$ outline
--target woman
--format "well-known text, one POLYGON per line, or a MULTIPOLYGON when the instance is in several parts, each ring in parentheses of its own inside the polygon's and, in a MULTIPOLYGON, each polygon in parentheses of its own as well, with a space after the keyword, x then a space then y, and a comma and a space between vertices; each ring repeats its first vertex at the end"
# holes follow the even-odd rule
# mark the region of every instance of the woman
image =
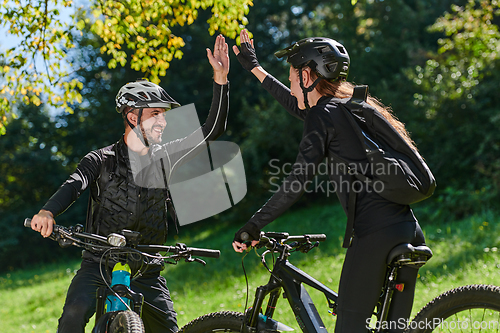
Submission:
MULTIPOLYGON (((238 253, 246 250, 247 246, 240 237, 244 231, 253 239, 252 246, 257 243, 261 229, 278 217, 300 198, 318 165, 327 159, 330 181, 335 185, 337 195, 345 211, 348 211, 349 178, 336 166, 337 156, 366 170, 368 162, 362 145, 344 113, 332 98, 346 98, 352 96, 354 86, 346 81, 350 64, 349 56, 344 46, 334 40, 326 38, 308 38, 276 53, 277 58, 287 56, 287 61, 291 64, 289 76, 290 90, 269 74, 259 65, 253 45, 246 31, 240 33, 241 51, 234 45, 233 50, 243 67, 257 77, 267 91, 282 104, 289 113, 304 121, 303 136, 299 146, 299 153, 293 169, 278 191, 267 201, 235 235, 233 247, 238 253)), ((424 244, 424 236, 409 206, 398 204, 384 199, 365 183, 356 189, 357 197, 355 212, 354 236, 346 254, 339 286, 338 315, 335 332, 365 333, 384 282, 387 255, 393 247, 405 242, 417 245, 424 244)), ((394 329, 390 332, 402 332, 411 311, 418 269, 406 267, 400 270, 398 282, 406 283, 404 291, 395 293, 387 324, 394 329)), ((403 125, 391 115, 389 108, 385 107, 370 95, 367 102, 381 112, 384 116, 413 148, 413 143, 403 125)))

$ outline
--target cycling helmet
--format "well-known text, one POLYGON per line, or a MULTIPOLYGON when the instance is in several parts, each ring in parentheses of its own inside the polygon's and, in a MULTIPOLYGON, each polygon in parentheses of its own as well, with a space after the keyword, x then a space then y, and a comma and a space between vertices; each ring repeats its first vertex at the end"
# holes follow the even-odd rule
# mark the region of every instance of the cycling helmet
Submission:
POLYGON ((122 113, 126 107, 131 107, 132 109, 158 107, 168 109, 181 106, 180 104, 170 97, 165 90, 158 85, 151 82, 145 79, 140 79, 136 81, 128 83, 120 89, 116 97, 116 111, 122 113))
POLYGON ((313 37, 303 39, 282 50, 276 52, 275 57, 280 58, 287 56, 287 60, 293 67, 298 69, 307 66, 311 67, 321 78, 331 81, 338 80, 346 80, 349 71, 350 61, 348 53, 344 46, 333 39, 320 37, 313 37))

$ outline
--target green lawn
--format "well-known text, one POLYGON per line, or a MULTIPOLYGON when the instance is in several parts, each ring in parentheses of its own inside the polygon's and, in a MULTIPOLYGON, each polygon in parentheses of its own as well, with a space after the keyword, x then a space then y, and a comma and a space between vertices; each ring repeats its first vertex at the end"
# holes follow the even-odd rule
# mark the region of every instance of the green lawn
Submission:
MULTIPOLYGON (((500 284, 498 273, 500 265, 497 250, 500 245, 500 225, 492 213, 486 213, 449 224, 421 220, 427 241, 435 256, 420 271, 414 310, 414 314, 431 299, 442 292, 461 285, 481 283, 488 284, 500 284)), ((181 230, 181 237, 177 240, 194 247, 220 248, 222 254, 220 259, 208 259, 205 267, 199 264, 181 262, 175 266, 170 266, 164 271, 178 314, 179 326, 203 314, 223 310, 244 311, 246 296, 246 286, 241 265, 243 256, 232 250, 231 243, 234 233, 239 227, 239 222, 229 226, 225 224, 211 226, 201 224, 186 231, 181 230)), ((73 263, 35 267, 21 271, 15 271, 0 276, 0 289, 3 305, 0 309, 0 324, 2 333, 55 332, 68 285, 79 264, 76 259, 73 263)), ((287 231, 291 234, 326 233, 329 239, 308 254, 294 254, 290 261, 333 289, 337 288, 344 252, 341 246, 345 217, 340 206, 326 206, 304 209, 289 213, 271 224, 266 230, 287 231)), ((269 275, 254 252, 249 252, 244 261, 250 285, 249 306, 252 301, 255 288, 267 281, 269 275)), ((309 290, 329 331, 333 331, 334 319, 328 313, 328 307, 323 296, 309 290)), ((300 331, 285 300, 279 300, 276 318, 300 331)), ((89 324, 87 332, 92 331, 89 324)), ((416 212, 419 217, 418 206, 416 212)))

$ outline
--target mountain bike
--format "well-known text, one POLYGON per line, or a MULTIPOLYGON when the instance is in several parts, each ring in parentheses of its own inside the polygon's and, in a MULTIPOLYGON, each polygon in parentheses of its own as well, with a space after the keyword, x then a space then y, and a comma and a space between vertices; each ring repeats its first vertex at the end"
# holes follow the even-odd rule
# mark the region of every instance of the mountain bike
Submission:
MULTIPOLYGON (((307 253, 326 239, 325 235, 313 235, 291 236, 286 233, 264 232, 255 248, 266 248, 260 256, 262 264, 271 273, 268 283, 256 288, 253 305, 243 313, 228 311, 210 313, 193 320, 180 329, 180 333, 202 333, 219 331, 248 333, 289 331, 291 327, 272 319, 282 292, 295 316, 297 322, 302 331, 308 333, 325 333, 327 330, 315 305, 304 286, 305 285, 322 293, 326 298, 330 314, 336 315, 338 294, 289 262, 290 256, 295 252, 307 253), (269 254, 278 254, 273 267, 269 268, 265 257, 269 254), (266 297, 268 303, 263 307, 266 297)), ((440 332, 476 332, 472 330, 455 330, 452 321, 456 320, 469 323, 473 326, 476 320, 491 320, 496 312, 497 323, 500 318, 500 287, 477 285, 457 288, 437 297, 421 310, 413 320, 395 323, 409 333, 440 332)), ((432 251, 426 245, 416 246, 409 244, 400 244, 390 251, 386 261, 387 267, 385 281, 374 314, 376 318, 367 332, 388 332, 387 319, 393 294, 404 290, 404 284, 398 282, 397 278, 399 269, 404 266, 422 267, 432 256, 432 251)))
MULTIPOLYGON (((272 318, 277 306, 278 300, 283 292, 294 314, 300 328, 305 332, 326 332, 326 328, 305 286, 306 285, 324 294, 331 314, 336 314, 338 294, 289 262, 290 256, 295 252, 307 253, 327 239, 324 234, 314 235, 291 236, 287 233, 271 232, 264 232, 255 248, 263 248, 267 249, 261 254, 261 262, 271 275, 267 284, 257 287, 253 304, 245 313, 227 311, 208 314, 193 320, 180 330, 185 333, 192 333, 211 332, 221 330, 248 333, 268 331, 274 331, 292 330, 288 326, 277 321, 272 318), (273 267, 269 268, 265 257, 269 254, 278 254, 273 267), (268 296, 267 306, 263 308, 263 303, 268 296)), ((393 293, 404 289, 404 284, 396 282, 399 268, 406 265, 421 267, 432 255, 431 250, 426 246, 415 247, 410 244, 401 244, 392 250, 388 258, 388 268, 384 286, 378 303, 376 312, 377 322, 386 322, 390 307, 393 293)), ((382 332, 378 328, 375 332, 382 332)))
MULTIPOLYGON (((139 244, 141 236, 139 232, 124 230, 118 233, 113 233, 105 237, 100 235, 84 232, 83 226, 79 224, 74 226, 68 227, 53 225, 53 231, 49 238, 58 242, 61 247, 76 246, 95 253, 100 253, 101 275, 104 285, 96 289, 96 303, 95 324, 92 333, 141 333, 145 332, 141 317, 141 312, 144 300, 142 294, 130 290, 130 283, 134 276, 133 272, 143 268, 149 263, 154 262, 158 263, 162 261, 168 264, 176 264, 181 260, 206 264, 202 259, 193 257, 219 258, 220 250, 205 249, 188 247, 182 243, 178 243, 174 246, 152 245, 145 245, 139 244)), ((24 222, 24 227, 31 227, 31 219, 27 218, 24 222)))

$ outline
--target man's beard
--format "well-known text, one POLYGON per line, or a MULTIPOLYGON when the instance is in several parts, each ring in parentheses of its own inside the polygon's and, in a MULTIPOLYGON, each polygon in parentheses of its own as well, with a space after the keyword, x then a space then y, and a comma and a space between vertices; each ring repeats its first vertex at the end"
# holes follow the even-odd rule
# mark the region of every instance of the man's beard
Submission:
POLYGON ((162 138, 163 130, 159 133, 155 132, 153 129, 159 126, 154 126, 147 131, 141 126, 141 130, 143 137, 147 139, 148 142, 146 143, 151 144, 159 144, 162 142, 162 138))

